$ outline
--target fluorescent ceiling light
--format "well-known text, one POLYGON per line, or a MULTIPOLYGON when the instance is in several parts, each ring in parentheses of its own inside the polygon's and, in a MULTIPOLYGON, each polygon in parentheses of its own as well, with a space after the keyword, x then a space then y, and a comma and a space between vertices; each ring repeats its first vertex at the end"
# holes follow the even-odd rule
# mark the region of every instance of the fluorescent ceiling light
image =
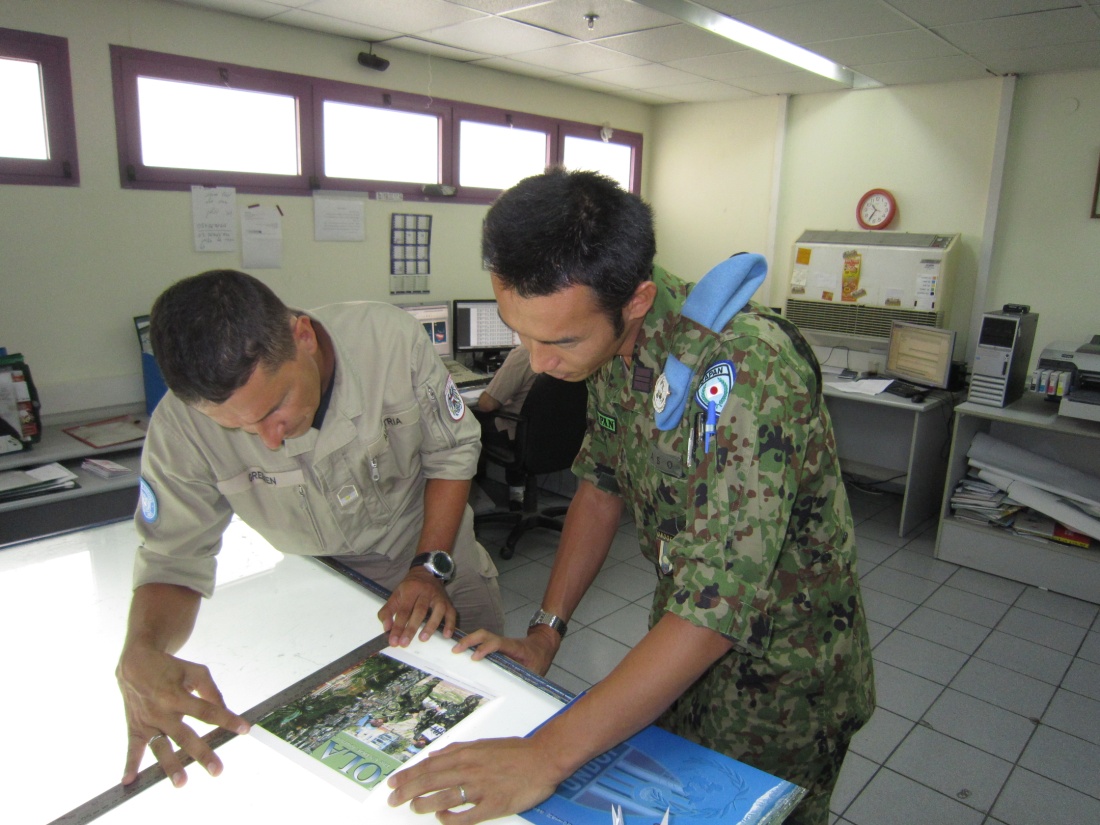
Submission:
POLYGON ((637 3, 756 50, 788 63, 838 82, 850 88, 860 88, 882 85, 875 81, 815 53, 689 0, 632 0, 637 3))

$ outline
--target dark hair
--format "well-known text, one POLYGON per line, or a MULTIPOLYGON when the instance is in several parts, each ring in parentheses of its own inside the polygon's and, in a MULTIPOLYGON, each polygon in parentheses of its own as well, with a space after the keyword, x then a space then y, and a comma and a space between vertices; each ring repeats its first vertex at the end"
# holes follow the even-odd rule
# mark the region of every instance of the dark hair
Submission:
POLYGON ((641 283, 650 279, 656 249, 651 208, 638 197, 620 188, 613 180, 597 173, 556 168, 523 180, 502 194, 490 209, 483 226, 482 251, 487 268, 508 288, 525 298, 549 295, 576 284, 592 288, 602 309, 609 314, 619 334, 622 326, 621 311, 641 283))
POLYGON ((296 350, 290 323, 294 315, 266 285, 248 274, 232 270, 212 270, 176 282, 157 297, 150 314, 150 338, 156 360, 168 387, 186 404, 207 402, 220 405, 249 380, 258 365, 274 369, 294 357, 296 350))

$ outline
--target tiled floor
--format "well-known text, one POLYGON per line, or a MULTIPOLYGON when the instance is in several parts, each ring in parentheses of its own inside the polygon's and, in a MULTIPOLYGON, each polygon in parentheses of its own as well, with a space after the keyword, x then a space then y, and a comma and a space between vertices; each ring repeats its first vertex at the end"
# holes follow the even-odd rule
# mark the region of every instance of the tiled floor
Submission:
MULTIPOLYGON (((853 492, 863 593, 874 643, 878 709, 867 727, 856 736, 832 800, 833 822, 848 825, 1083 825, 1100 822, 1100 623, 1097 606, 934 559, 935 525, 899 540, 897 533, 898 496, 853 492)), ((583 689, 604 676, 644 632, 655 578, 638 550, 634 525, 622 525, 605 567, 572 618, 569 633, 547 677, 572 691, 583 689)), ((497 550, 505 532, 489 527, 480 536, 500 568, 509 635, 522 635, 547 581, 558 534, 540 529, 525 536, 512 560, 500 560, 497 550)))

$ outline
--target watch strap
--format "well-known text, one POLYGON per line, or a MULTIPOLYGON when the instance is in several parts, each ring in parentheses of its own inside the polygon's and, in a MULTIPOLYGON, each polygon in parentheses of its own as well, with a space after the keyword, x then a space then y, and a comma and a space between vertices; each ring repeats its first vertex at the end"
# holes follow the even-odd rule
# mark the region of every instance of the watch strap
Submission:
POLYGON ((528 630, 538 625, 546 625, 557 631, 562 638, 567 632, 567 623, 559 617, 540 608, 536 610, 528 624, 528 630))

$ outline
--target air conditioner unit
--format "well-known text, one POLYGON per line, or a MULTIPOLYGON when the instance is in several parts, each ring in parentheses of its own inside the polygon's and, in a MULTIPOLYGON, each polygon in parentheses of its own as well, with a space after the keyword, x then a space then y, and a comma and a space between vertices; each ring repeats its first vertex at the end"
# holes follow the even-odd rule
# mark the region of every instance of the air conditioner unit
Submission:
POLYGON ((792 270, 783 313, 801 329, 836 334, 844 338, 854 337, 888 340, 893 320, 943 327, 948 294, 951 285, 958 235, 853 231, 806 230, 794 244, 792 270))

